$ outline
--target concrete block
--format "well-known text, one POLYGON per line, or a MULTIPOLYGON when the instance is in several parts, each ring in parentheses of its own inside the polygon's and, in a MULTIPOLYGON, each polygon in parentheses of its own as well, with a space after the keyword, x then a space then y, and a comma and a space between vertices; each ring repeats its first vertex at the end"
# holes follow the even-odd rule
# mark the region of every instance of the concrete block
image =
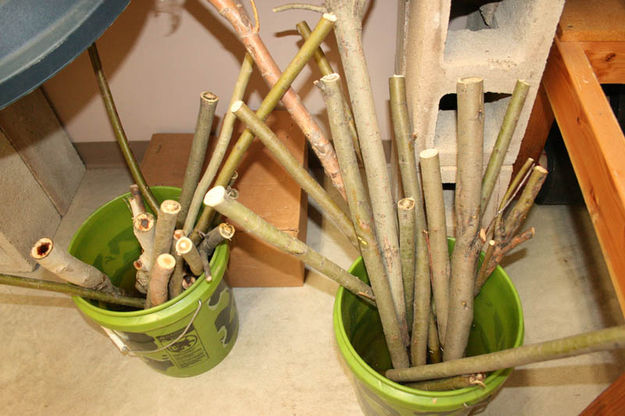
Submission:
POLYGON ((32 245, 41 237, 45 236, 49 237, 53 236, 60 222, 61 217, 44 191, 32 175, 29 167, 23 160, 2 132, 0 132, 0 192, 4 195, 3 202, 0 206, 0 272, 25 272, 34 270, 35 263, 30 260, 29 252, 32 245))
POLYGON ((0 129, 27 165, 31 173, 61 215, 66 213, 85 172, 85 167, 73 145, 43 93, 37 89, 0 112, 0 129))
MULTIPOLYGON (((485 108, 484 163, 487 163, 505 113, 510 96, 518 79, 522 79, 529 83, 530 89, 508 152, 504 161, 504 166, 512 165, 516 159, 563 6, 565 0, 504 0, 466 9, 466 3, 447 0, 433 2, 412 0, 408 2, 405 12, 406 20, 403 44, 403 71, 406 77, 409 110, 417 143, 416 150, 433 147, 439 149, 444 183, 455 183, 456 143, 456 125, 455 96, 457 79, 470 76, 484 78, 485 108)), ((503 194, 511 173, 503 173, 494 194, 503 194)))

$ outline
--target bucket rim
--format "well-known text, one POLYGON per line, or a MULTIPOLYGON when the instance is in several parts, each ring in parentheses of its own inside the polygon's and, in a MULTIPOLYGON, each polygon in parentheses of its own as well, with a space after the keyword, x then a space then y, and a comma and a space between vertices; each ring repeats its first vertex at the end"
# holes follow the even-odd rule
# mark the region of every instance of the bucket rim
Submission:
MULTIPOLYGON (((484 381, 486 388, 476 386, 446 391, 428 391, 411 388, 395 382, 383 376, 366 363, 353 347, 345 330, 342 314, 342 304, 346 290, 340 286, 336 293, 333 311, 333 325, 335 335, 340 352, 355 377, 390 402, 402 403, 406 405, 412 404, 438 411, 455 410, 459 403, 476 404, 498 390, 506 380, 511 372, 512 368, 497 370, 489 374, 484 381)), ((513 299, 515 309, 519 310, 519 328, 515 338, 513 348, 522 345, 524 336, 524 320, 520 298, 516 289, 506 272, 501 266, 497 266, 495 272, 509 289, 513 299)), ((348 270, 352 274, 355 269, 362 264, 363 260, 359 257, 348 270)))

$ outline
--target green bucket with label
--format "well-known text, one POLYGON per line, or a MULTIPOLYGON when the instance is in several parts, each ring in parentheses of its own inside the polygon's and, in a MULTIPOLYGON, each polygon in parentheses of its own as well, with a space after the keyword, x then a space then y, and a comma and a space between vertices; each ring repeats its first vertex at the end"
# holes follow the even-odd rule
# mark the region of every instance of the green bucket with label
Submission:
MULTIPOLYGON (((224 359, 233 347, 238 333, 238 315, 232 292, 224 279, 229 257, 228 244, 222 244, 216 248, 210 262, 213 279, 208 283, 203 275, 197 278, 196 282, 179 296, 160 305, 146 310, 124 310, 77 297, 73 298, 76 305, 84 314, 99 324, 124 352, 141 358, 155 370, 170 376, 183 377, 198 375, 212 368, 224 359)), ((132 291, 134 287, 135 271, 132 264, 140 254, 141 250, 132 230, 131 212, 124 201, 127 193, 107 203, 94 212, 76 232, 69 246, 69 252, 81 260, 96 267, 110 277, 114 285, 132 291)), ((151 187, 157 201, 179 198, 180 189, 171 187, 151 187)))
MULTIPOLYGON (((391 415, 395 416, 430 415, 462 415, 476 412, 487 405, 490 400, 500 389, 510 373, 511 369, 498 370, 488 374, 484 382, 484 387, 476 386, 448 391, 426 391, 410 388, 392 381, 382 375, 392 366, 377 310, 342 288, 336 294, 333 317, 334 330, 340 352, 351 373, 354 387, 361 409, 366 416, 391 415)), ((497 267, 474 301, 474 320, 466 352, 468 356, 491 352, 522 345, 524 332, 522 308, 517 292, 506 273, 501 267, 497 267)), ((348 271, 368 283, 368 279, 362 259, 358 259, 348 271)))

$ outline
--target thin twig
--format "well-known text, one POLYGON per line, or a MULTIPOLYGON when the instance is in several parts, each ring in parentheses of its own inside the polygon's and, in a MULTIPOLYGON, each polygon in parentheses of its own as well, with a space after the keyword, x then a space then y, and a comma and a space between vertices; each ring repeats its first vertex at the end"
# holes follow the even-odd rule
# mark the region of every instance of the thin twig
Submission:
POLYGON ((139 298, 122 296, 118 294, 106 293, 99 290, 90 289, 77 286, 71 284, 54 282, 45 280, 35 279, 9 275, 0 274, 0 283, 8 285, 55 292, 62 293, 73 296, 79 296, 83 298, 91 299, 113 304, 117 304, 141 309, 144 307, 145 299, 139 298))
POLYGON ((327 9, 322 6, 318 6, 310 4, 302 3, 291 3, 275 7, 271 10, 275 13, 296 9, 305 10, 321 13, 326 13, 327 9))
POLYGON ((94 42, 88 49, 90 59, 92 67, 96 76, 101 96, 103 100, 109 120, 121 151, 124 157, 127 166, 135 182, 139 187, 144 198, 153 212, 157 214, 159 204, 149 188, 142 173, 131 149, 116 108, 107 80, 105 76, 97 49, 96 45, 94 42))

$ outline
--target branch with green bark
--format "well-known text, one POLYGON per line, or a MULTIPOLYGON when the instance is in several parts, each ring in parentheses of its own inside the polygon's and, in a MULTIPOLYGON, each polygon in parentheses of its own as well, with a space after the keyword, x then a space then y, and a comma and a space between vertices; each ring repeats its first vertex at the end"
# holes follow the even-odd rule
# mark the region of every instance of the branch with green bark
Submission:
POLYGON ((482 180, 481 197, 481 212, 483 213, 487 206, 498 178, 513 135, 525 102, 529 89, 529 84, 519 79, 516 84, 510 100, 497 138, 492 151, 482 180))
POLYGON ((117 141, 128 168, 144 199, 154 213, 158 213, 158 203, 148 186, 131 149, 116 108, 107 80, 105 76, 97 49, 96 45, 94 42, 88 49, 91 65, 96 77, 101 96, 103 100, 107 114, 117 141))
POLYGON ((200 104, 195 131, 189 155, 179 199, 181 207, 177 220, 177 227, 181 228, 185 222, 194 192, 198 184, 206 153, 210 137, 215 111, 219 98, 215 95, 209 92, 203 92, 200 97, 200 104))
POLYGON ((248 208, 228 196, 225 188, 220 185, 211 189, 205 196, 204 204, 213 208, 236 223, 244 230, 254 235, 265 242, 298 259, 335 281, 370 304, 374 304, 374 294, 369 286, 305 244, 293 236, 279 230, 274 226, 264 220, 248 208))
MULTIPOLYGON (((412 324, 411 347, 412 364, 425 363, 427 356, 427 332, 431 301, 430 296, 430 271, 428 265, 428 250, 424 232, 427 228, 422 188, 419 178, 419 166, 415 157, 415 142, 411 133, 412 129, 409 120, 407 107, 405 77, 396 75, 389 79, 390 102, 391 114, 404 197, 414 199, 415 228, 414 239, 415 249, 414 270, 406 272, 414 274, 414 284, 403 286, 413 293, 404 295, 408 302, 412 302, 412 305, 407 305, 407 310, 412 310, 412 324)), ((402 265, 402 278, 406 281, 405 267, 402 265)), ((400 228, 400 240, 402 234, 400 228)))
POLYGON ((214 179, 226 153, 232 137, 236 117, 228 110, 235 102, 243 99, 249 80, 253 71, 253 60, 249 54, 246 54, 243 60, 239 74, 234 86, 230 102, 222 124, 221 129, 207 167, 194 192, 183 227, 185 235, 189 235, 193 229, 205 195, 214 179))
POLYGON ((464 358, 456 359, 440 363, 406 369, 396 369, 388 370, 385 374, 389 379, 399 382, 412 382, 435 379, 479 372, 486 372, 515 367, 527 364, 569 357, 600 351, 604 351, 625 348, 625 326, 613 327, 535 344, 521 346, 490 353, 464 358))
MULTIPOLYGON (((354 148, 358 159, 362 164, 362 158, 356 128, 351 109, 348 103, 348 99, 341 88, 341 96, 344 115, 346 119, 354 148)), ((314 54, 314 58, 323 77, 335 73, 332 67, 321 47, 318 47, 314 54)), ((307 40, 311 34, 311 29, 304 20, 296 25, 297 30, 304 40, 307 40)))
POLYGON ((406 319, 408 327, 412 327, 413 321, 414 287, 415 279, 415 255, 416 251, 415 240, 416 229, 415 220, 415 202, 413 198, 404 198, 398 201, 397 205, 399 228, 399 241, 400 253, 406 310, 406 319))
POLYGON ((111 293, 98 290, 81 287, 66 283, 61 283, 38 279, 28 278, 3 274, 0 274, 0 284, 61 293, 72 296, 77 296, 88 299, 100 301, 112 304, 116 304, 141 309, 144 307, 145 299, 140 298, 123 296, 119 292, 111 293))
POLYGON ((332 199, 326 190, 315 180, 295 157, 290 153, 288 149, 263 121, 253 113, 241 100, 232 106, 231 111, 254 133, 280 164, 305 192, 317 202, 322 210, 337 227, 349 240, 356 247, 358 247, 358 242, 355 234, 353 225, 347 216, 342 210, 332 199))
MULTIPOLYGON (((256 113, 260 119, 265 120, 282 99, 286 92, 290 90, 290 85, 301 71, 322 42, 332 29, 334 25, 335 17, 330 15, 324 15, 315 28, 309 39, 305 42, 275 83, 260 105, 256 113)), ((243 158, 244 154, 253 142, 254 134, 247 128, 240 136, 225 161, 215 181, 215 186, 227 186, 233 174, 243 158)), ((214 212, 213 208, 206 207, 200 216, 190 237, 196 244, 201 240, 200 233, 206 233, 212 223, 214 212)))
MULTIPOLYGON (((242 6, 237 0, 209 0, 221 15, 229 21, 241 41, 254 60, 268 86, 272 87, 278 83, 279 79, 283 76, 274 60, 258 33, 258 22, 253 25, 242 6)), ((301 101, 300 97, 288 86, 280 94, 285 107, 310 143, 313 150, 319 159, 327 175, 342 196, 345 197, 343 180, 340 175, 338 164, 334 150, 332 146, 321 129, 301 101)), ((333 22, 335 17, 325 13, 321 21, 333 22)), ((310 58, 319 45, 318 43, 307 57, 310 58)))

